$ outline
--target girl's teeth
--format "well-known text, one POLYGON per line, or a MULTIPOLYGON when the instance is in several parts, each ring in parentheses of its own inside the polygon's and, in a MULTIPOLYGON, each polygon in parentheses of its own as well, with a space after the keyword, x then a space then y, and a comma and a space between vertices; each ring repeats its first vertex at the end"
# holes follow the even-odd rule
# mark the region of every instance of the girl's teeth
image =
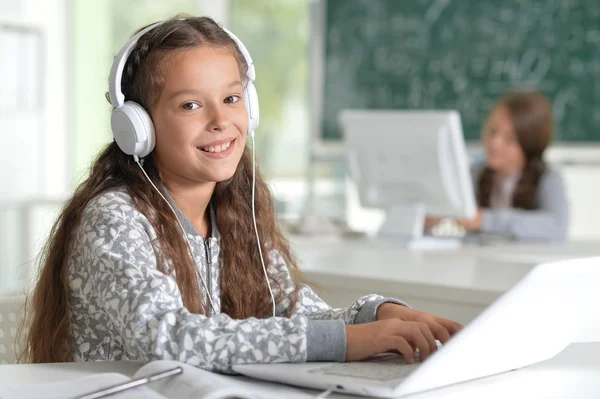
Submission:
POLYGON ((213 153, 218 152, 216 153, 222 152, 228 149, 231 144, 231 142, 228 143, 220 145, 212 146, 206 148, 202 148, 204 151, 213 153))

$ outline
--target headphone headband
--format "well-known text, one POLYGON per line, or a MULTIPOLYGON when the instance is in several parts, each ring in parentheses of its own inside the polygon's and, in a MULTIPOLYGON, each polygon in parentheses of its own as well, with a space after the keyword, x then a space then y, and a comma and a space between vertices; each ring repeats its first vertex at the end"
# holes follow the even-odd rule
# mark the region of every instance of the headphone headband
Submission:
POLYGON ((157 22, 147 27, 136 34, 124 45, 116 56, 112 65, 109 80, 109 98, 112 105, 118 108, 124 104, 124 95, 121 89, 121 84, 123 71, 128 58, 142 36, 163 22, 157 22))
MULTIPOLYGON (((113 61, 109 78, 109 99, 114 108, 111 115, 111 127, 115 141, 121 150, 129 155, 133 155, 135 159, 143 158, 153 151, 156 140, 153 122, 150 116, 146 111, 143 106, 133 101, 126 101, 121 86, 123 72, 128 58, 142 36, 162 23, 158 22, 143 29, 132 37, 120 50, 113 61)), ((259 123, 259 108, 258 97, 253 82, 255 78, 255 70, 252 59, 248 51, 241 41, 231 32, 223 28, 224 30, 235 43, 248 65, 248 70, 246 74, 244 89, 244 96, 248 118, 248 127, 247 134, 252 137, 259 123)))
MULTIPOLYGON (((136 34, 124 45, 116 56, 112 65, 109 80, 109 98, 112 105, 117 108, 121 107, 125 101, 125 97, 121 89, 122 75, 129 56, 142 36, 164 22, 157 22, 145 28, 136 34)), ((236 44, 246 61, 248 68, 247 77, 250 82, 254 82, 256 76, 253 61, 248 51, 240 39, 229 30, 222 28, 236 44)))
POLYGON ((249 81, 254 82, 255 78, 255 70, 252 58, 251 58, 250 54, 242 42, 237 36, 227 29, 223 28, 224 31, 233 39, 244 58, 247 64, 248 69, 247 73, 247 77, 249 81))

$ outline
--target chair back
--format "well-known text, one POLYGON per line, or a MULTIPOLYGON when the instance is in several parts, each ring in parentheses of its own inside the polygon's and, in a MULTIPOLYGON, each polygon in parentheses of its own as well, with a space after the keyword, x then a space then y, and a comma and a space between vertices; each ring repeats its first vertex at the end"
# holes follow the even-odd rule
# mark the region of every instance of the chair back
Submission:
POLYGON ((22 318, 23 320, 25 309, 25 295, 15 296, 0 297, 0 364, 14 364, 17 360, 17 353, 22 349, 17 340, 17 334, 22 318))

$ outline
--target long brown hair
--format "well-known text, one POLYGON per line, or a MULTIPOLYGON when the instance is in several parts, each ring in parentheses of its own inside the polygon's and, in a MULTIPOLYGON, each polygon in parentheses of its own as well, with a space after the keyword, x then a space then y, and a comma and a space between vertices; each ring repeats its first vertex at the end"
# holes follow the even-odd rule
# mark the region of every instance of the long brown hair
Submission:
MULTIPOLYGON (((30 325, 22 358, 33 363, 73 361, 73 340, 69 315, 69 294, 68 265, 71 237, 80 222, 85 208, 92 199, 108 191, 125 188, 131 197, 136 208, 147 217, 156 231, 162 253, 157 255, 159 268, 166 273, 174 272, 186 308, 193 313, 201 313, 205 311, 194 265, 175 217, 165 202, 147 181, 131 157, 123 153, 114 142, 104 149, 94 163, 89 177, 77 189, 65 206, 53 227, 41 257, 41 272, 30 302, 30 325)), ((269 317, 271 309, 271 301, 267 290, 257 246, 252 216, 251 198, 252 182, 252 158, 246 147, 232 179, 217 183, 211 200, 221 235, 222 271, 221 285, 222 311, 233 318, 269 317)), ((210 18, 178 16, 165 22, 142 36, 128 60, 123 74, 122 89, 126 99, 138 102, 149 112, 160 93, 163 83, 162 73, 179 50, 205 45, 219 47, 231 52, 237 59, 241 76, 245 75, 248 66, 236 45, 226 32, 210 18)), ((276 222, 272 194, 257 170, 255 193, 256 197, 255 210, 262 251, 266 256, 273 248, 281 254, 296 282, 300 277, 296 262, 276 222)), ((159 174, 151 154, 145 159, 144 168, 155 184, 161 183, 159 174)), ((295 305, 296 294, 292 298, 295 305)))
MULTIPOLYGON (((540 180, 546 169, 546 165, 543 159, 543 153, 549 144, 552 137, 553 129, 552 107, 548 99, 538 92, 510 92, 500 99, 495 108, 504 107, 511 117, 518 142, 525 156, 525 164, 524 169, 515 189, 512 200, 512 207, 531 210, 537 207, 536 198, 540 180)), ((477 200, 479 206, 485 208, 490 206, 490 200, 496 173, 492 168, 486 166, 479 179, 477 189, 477 200)))

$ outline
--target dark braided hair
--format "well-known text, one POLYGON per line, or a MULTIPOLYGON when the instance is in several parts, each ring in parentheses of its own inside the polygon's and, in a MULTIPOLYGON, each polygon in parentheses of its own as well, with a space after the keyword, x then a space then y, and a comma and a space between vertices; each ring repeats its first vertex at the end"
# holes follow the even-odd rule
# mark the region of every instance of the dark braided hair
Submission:
MULTIPOLYGON (((548 98, 537 92, 511 92, 501 98, 495 108, 504 107, 511 117, 518 142, 525 156, 525 165, 514 192, 512 200, 512 207, 529 210, 536 209, 538 205, 536 199, 540 181, 547 168, 543 158, 543 153, 549 144, 553 133, 552 108, 548 98)), ((478 205, 483 208, 490 208, 490 200, 496 173, 491 167, 486 167, 479 178, 476 193, 478 205)))

